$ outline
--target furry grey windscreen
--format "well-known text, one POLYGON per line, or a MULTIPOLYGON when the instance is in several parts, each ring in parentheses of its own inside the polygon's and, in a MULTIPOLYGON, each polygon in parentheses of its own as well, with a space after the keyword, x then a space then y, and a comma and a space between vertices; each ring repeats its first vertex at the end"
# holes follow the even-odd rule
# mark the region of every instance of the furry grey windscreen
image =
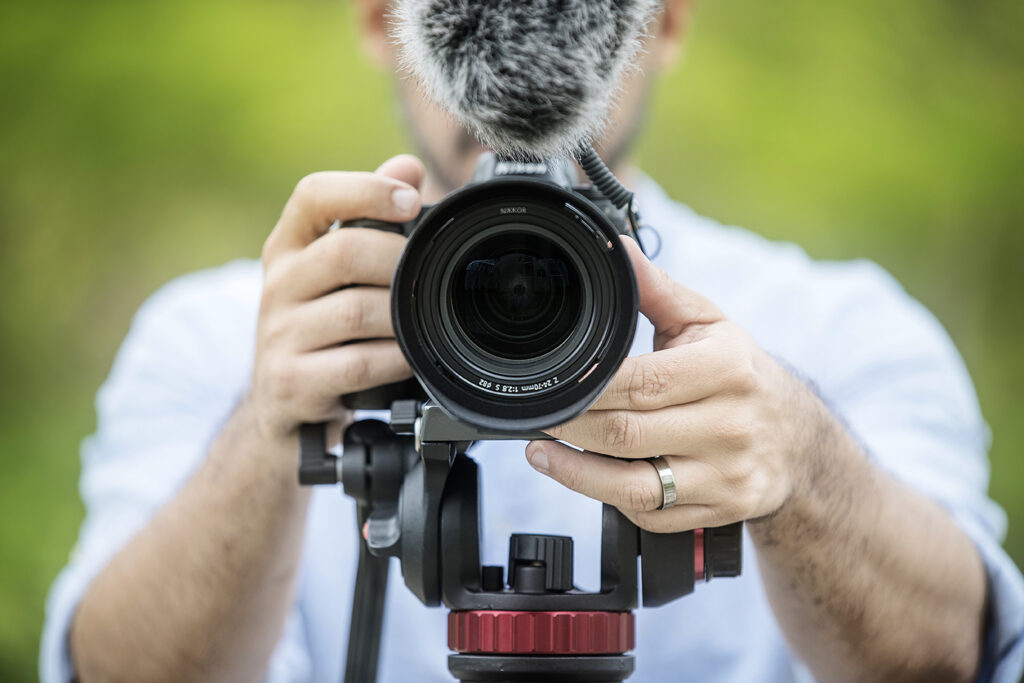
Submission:
POLYGON ((395 10, 395 36, 400 43, 404 65, 420 82, 426 93, 487 145, 499 153, 520 158, 543 158, 571 154, 602 132, 625 69, 634 61, 647 26, 661 0, 397 0, 395 10))

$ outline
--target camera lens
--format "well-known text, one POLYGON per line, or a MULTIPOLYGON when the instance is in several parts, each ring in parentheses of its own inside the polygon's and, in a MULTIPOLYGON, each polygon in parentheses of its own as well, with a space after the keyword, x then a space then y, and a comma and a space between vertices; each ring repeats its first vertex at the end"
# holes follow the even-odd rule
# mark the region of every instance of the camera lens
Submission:
POLYGON ((427 394, 451 415, 477 426, 509 433, 538 429, 570 420, 591 405, 613 376, 631 344, 637 316, 635 277, 617 231, 603 212, 584 197, 549 182, 519 178, 489 180, 458 190, 426 213, 411 234, 398 265, 392 285, 392 314, 397 341, 427 394))
POLYGON ((580 316, 581 292, 580 274, 565 252, 550 239, 511 228, 479 241, 469 247, 455 266, 450 283, 450 298, 454 320, 468 340, 484 353, 508 360, 540 359, 554 352, 567 341, 580 316))

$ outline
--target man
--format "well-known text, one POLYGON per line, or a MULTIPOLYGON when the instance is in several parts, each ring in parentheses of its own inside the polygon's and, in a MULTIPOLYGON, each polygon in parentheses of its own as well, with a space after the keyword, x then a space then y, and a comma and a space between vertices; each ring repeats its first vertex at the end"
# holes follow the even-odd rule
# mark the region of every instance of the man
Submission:
MULTIPOLYGON (((664 608, 638 611, 637 680, 1015 680, 1024 665, 1024 590, 1019 573, 998 546, 1004 519, 986 495, 985 429, 963 364, 938 324, 872 264, 814 264, 801 251, 703 220, 665 197, 651 181, 627 172, 625 157, 644 106, 648 78, 672 61, 685 27, 688 0, 668 0, 651 33, 641 70, 627 83, 603 149, 630 184, 664 244, 653 264, 630 245, 644 316, 633 352, 593 410, 550 433, 584 452, 551 441, 523 445, 484 442, 473 452, 483 469, 488 539, 516 530, 570 532, 579 543, 580 583, 593 586, 598 505, 566 490, 615 505, 639 525, 658 532, 747 521, 744 576, 715 582, 664 608), (680 504, 664 511, 657 473, 641 458, 662 455, 678 481, 680 504)), ((361 217, 399 221, 466 181, 480 149, 405 83, 401 94, 427 166, 406 155, 385 162, 374 174, 329 172, 301 180, 264 247, 262 265, 243 262, 180 279, 143 306, 99 399, 99 430, 85 447, 82 489, 89 510, 76 554, 51 593, 41 666, 44 680, 338 680, 351 600, 356 541, 352 505, 332 489, 302 490, 295 484, 296 429, 303 422, 352 419, 339 404, 339 395, 409 377, 410 371, 391 336, 388 284, 404 238, 359 228, 326 234, 333 221, 361 217)), ((381 663, 382 680, 445 680, 444 611, 420 606, 393 572, 381 663)), ((394 68, 384 0, 360 0, 368 48, 383 63, 394 68)), ((500 544, 484 551, 498 560, 500 544)))

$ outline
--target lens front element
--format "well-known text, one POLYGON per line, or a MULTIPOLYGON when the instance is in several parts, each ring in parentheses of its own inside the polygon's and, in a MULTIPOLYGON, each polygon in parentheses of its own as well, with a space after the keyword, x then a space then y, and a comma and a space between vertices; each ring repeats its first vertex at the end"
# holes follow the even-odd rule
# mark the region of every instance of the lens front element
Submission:
POLYGON ((575 265, 559 246, 544 236, 510 228, 501 230, 470 245, 455 266, 450 282, 450 299, 454 321, 467 340, 479 352, 499 358, 514 360, 540 359, 556 351, 566 343, 580 316, 581 290, 580 275, 575 265))

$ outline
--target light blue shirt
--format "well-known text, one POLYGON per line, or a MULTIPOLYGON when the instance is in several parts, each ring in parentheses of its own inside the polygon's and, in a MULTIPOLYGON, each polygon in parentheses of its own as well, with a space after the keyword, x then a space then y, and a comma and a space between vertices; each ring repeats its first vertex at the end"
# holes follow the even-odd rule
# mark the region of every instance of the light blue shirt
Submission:
MULTIPOLYGON (((664 245, 655 259, 675 279, 711 298, 766 350, 809 378, 878 465, 945 507, 976 544, 987 568, 992 608, 982 680, 1016 683, 1024 667, 1024 581, 999 544, 1005 533, 1005 514, 986 496, 988 436, 966 368, 940 324, 880 268, 869 262, 815 262, 796 246, 769 242, 745 230, 720 226, 671 201, 648 179, 637 192, 647 222, 656 228, 664 245)), ((97 399, 98 429, 83 445, 81 491, 88 513, 69 563, 50 590, 40 659, 41 677, 48 683, 72 679, 66 638, 72 613, 92 578, 185 482, 249 385, 261 278, 259 263, 240 261, 178 279, 157 292, 140 310, 97 399)), ((809 681, 810 676, 788 647, 766 600, 752 546, 746 538, 743 576, 699 585, 693 594, 661 608, 637 610, 636 681, 809 681)), ((353 503, 336 487, 318 487, 312 497, 301 567, 298 596, 270 663, 269 681, 340 681, 347 638, 357 545, 353 503)), ((472 454, 483 468, 483 560, 490 564, 505 564, 508 534, 519 531, 573 535, 577 585, 592 590, 598 586, 599 505, 534 472, 525 461, 522 442, 479 443, 472 454)), ((392 566, 381 658, 380 681, 447 681, 446 609, 423 607, 404 586, 397 565, 392 566)), ((641 319, 633 353, 651 349, 652 327, 641 319)))

